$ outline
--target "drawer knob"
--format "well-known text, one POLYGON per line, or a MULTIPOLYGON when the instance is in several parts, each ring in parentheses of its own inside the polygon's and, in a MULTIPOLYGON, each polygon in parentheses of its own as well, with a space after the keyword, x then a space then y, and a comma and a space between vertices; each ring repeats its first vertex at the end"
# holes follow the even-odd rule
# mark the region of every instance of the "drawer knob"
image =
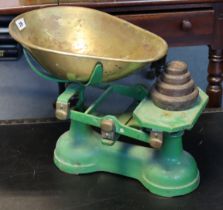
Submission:
POLYGON ((186 31, 188 31, 192 29, 192 25, 191 21, 187 20, 183 20, 182 23, 182 29, 186 31))

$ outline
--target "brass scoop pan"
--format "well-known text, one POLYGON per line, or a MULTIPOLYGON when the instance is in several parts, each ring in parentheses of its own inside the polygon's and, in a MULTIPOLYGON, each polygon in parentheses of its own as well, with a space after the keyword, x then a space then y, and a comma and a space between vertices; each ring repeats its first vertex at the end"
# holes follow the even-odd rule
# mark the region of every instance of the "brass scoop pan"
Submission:
POLYGON ((100 62, 103 66, 103 81, 110 81, 124 77, 143 67, 149 63, 157 60, 163 57, 167 52, 167 44, 163 39, 156 35, 119 18, 110 15, 106 13, 91 9, 79 7, 68 7, 59 6, 55 7, 51 7, 35 10, 19 15, 10 23, 9 28, 10 33, 13 38, 23 45, 32 55, 45 69, 58 78, 72 81, 87 82, 93 70, 96 63, 100 62))

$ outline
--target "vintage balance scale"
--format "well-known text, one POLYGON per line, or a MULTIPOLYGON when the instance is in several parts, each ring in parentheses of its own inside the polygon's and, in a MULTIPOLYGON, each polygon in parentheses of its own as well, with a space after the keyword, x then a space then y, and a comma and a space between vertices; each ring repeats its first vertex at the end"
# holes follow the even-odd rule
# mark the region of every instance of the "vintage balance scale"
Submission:
POLYGON ((174 61, 168 64, 165 71, 161 75, 151 90, 139 84, 129 86, 116 84, 108 82, 124 77, 152 62, 156 61, 166 55, 168 46, 165 41, 156 35, 118 18, 102 12, 90 9, 78 7, 52 7, 28 12, 18 16, 10 24, 10 34, 23 45, 26 58, 32 70, 44 78, 58 82, 64 82, 68 84, 65 91, 58 97, 56 105, 56 117, 63 120, 71 119, 70 129, 59 138, 54 153, 54 162, 60 170, 73 174, 89 173, 99 171, 104 171, 119 174, 137 179, 150 191, 155 194, 168 197, 183 195, 193 191, 199 185, 199 171, 193 157, 182 149, 182 137, 184 130, 192 128, 207 103, 208 98, 204 92, 197 88, 191 79, 186 64, 180 61, 174 61), (124 113, 118 115, 104 114, 100 113, 100 105, 113 93, 118 94, 132 98, 133 102, 124 113), (102 93, 94 102, 87 107, 85 105, 85 89, 89 86, 101 89, 102 93), (151 148, 117 140, 121 135, 149 144, 151 148), (38 68, 45 67, 40 72, 36 69, 35 61, 39 64, 38 68), (99 128, 100 132, 95 131, 95 127, 99 128))

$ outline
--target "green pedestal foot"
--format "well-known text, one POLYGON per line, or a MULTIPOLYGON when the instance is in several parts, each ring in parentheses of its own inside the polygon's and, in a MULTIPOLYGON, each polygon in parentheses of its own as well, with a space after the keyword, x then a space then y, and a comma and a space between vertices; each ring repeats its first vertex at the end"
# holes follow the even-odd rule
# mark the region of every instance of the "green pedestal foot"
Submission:
POLYGON ((162 160, 156 160, 152 163, 148 163, 148 166, 145 166, 145 169, 143 173, 143 177, 142 181, 143 185, 153 193, 162 196, 169 197, 178 196, 182 195, 187 194, 193 191, 198 187, 200 179, 198 170, 195 162, 192 156, 185 152, 182 156, 178 161, 169 160, 162 164, 162 160))
POLYGON ((97 155, 98 147, 97 149, 98 142, 97 133, 94 132, 90 127, 85 125, 81 123, 72 121, 71 125, 70 130, 65 133, 61 136, 57 142, 56 147, 54 151, 54 161, 56 165, 60 170, 64 172, 73 174, 88 173, 93 172, 97 170, 97 155))
POLYGON ((156 152, 153 158, 147 164, 143 173, 143 179, 142 183, 152 192, 155 194, 167 197, 180 196, 191 192, 197 188, 199 184, 200 179, 198 170, 197 165, 193 157, 187 152, 183 151, 182 144, 182 138, 181 140, 182 133, 178 133, 174 135, 169 135, 165 137, 164 145, 161 150, 156 152))

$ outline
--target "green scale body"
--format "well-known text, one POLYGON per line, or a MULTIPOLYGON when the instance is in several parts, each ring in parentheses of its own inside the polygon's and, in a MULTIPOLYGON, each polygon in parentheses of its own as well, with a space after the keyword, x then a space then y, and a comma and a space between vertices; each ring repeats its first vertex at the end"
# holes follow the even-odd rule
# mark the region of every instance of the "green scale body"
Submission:
MULTIPOLYGON (((70 129, 59 138, 54 153, 54 161, 56 165, 61 171, 72 174, 83 174, 101 171, 113 173, 122 175, 136 179, 140 182, 151 192, 158 195, 168 197, 183 195, 191 192, 198 187, 200 179, 199 171, 196 163, 193 157, 187 152, 183 150, 182 141, 182 136, 185 130, 191 129, 194 125, 207 103, 208 97, 203 91, 199 89, 199 95, 193 107, 184 111, 168 111, 160 108, 153 103, 147 89, 141 85, 127 86, 115 84, 104 85, 100 85, 103 72, 103 65, 97 64, 94 69, 90 79, 87 84, 69 84, 64 92, 58 97, 56 105, 56 117, 62 120, 69 119, 71 122, 70 129), (96 111, 111 93, 115 93, 135 99, 133 103, 126 112, 118 116, 110 115, 102 115, 96 111), (84 107, 84 95, 85 89, 89 86, 96 86, 104 91, 89 107, 84 107), (150 148, 120 141, 118 139, 122 135, 146 143, 150 144, 158 148, 150 148), (154 135, 162 135, 162 145, 158 145, 154 144, 154 135), (71 107, 71 99, 76 98, 75 104, 71 107), (101 128, 101 133, 96 131, 94 127, 101 128)), ((26 58, 30 65, 32 70, 37 71, 31 62, 27 52, 25 52, 26 58)), ((39 75, 45 78, 57 81, 56 79, 38 72, 39 75)))

